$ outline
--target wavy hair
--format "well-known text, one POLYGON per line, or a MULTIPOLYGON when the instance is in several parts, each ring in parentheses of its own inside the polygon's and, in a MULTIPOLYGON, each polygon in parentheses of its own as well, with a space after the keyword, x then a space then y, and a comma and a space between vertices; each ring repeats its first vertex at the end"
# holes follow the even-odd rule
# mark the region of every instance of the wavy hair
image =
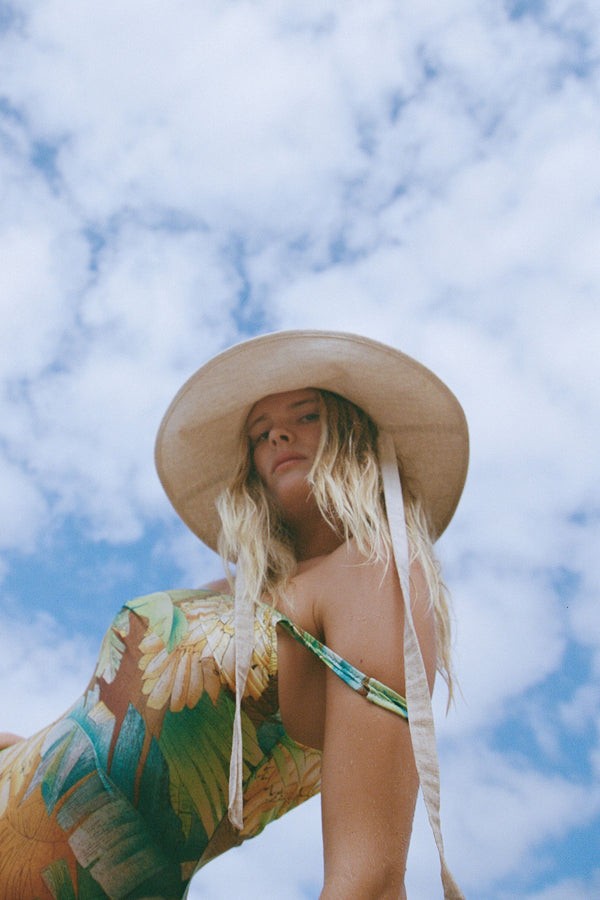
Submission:
MULTIPOLYGON (((323 423, 320 441, 308 479, 321 513, 343 541, 353 537, 360 552, 370 561, 381 560, 388 564, 391 557, 391 541, 386 513, 381 473, 377 453, 378 427, 362 409, 333 392, 317 390, 323 423)), ((253 464, 250 440, 244 432, 241 438, 237 464, 230 484, 218 499, 217 506, 222 525, 219 541, 219 551, 224 561, 230 583, 233 579, 227 560, 243 563, 248 593, 254 602, 267 592, 277 601, 297 568, 292 534, 268 496, 263 483, 253 464)), ((450 702, 452 697, 451 624, 448 596, 434 551, 425 510, 415 487, 403 475, 402 480, 410 560, 421 565, 435 617, 436 635, 437 669, 448 685, 450 702)))

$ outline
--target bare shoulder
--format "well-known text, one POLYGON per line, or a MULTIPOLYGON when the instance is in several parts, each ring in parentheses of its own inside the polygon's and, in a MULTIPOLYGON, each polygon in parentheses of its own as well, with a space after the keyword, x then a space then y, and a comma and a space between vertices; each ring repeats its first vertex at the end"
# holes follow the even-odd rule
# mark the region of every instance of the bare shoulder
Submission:
POLYGON ((206 584, 202 585, 201 589, 214 591, 216 593, 231 593, 231 588, 227 579, 223 578, 221 579, 215 580, 206 584))
POLYGON ((402 605, 402 594, 393 559, 369 559, 360 552, 354 541, 350 540, 324 559, 321 565, 311 571, 318 613, 325 626, 330 625, 340 616, 357 615, 368 612, 376 617, 379 611, 385 616, 385 607, 402 605))
MULTIPOLYGON (((403 693, 404 686, 403 645, 404 619, 404 600, 393 558, 388 561, 367 559, 359 551, 352 540, 331 554, 298 578, 299 588, 310 593, 316 629, 326 644, 355 665, 403 693)), ((412 564, 410 574, 411 596, 411 611, 432 688, 436 666, 435 631, 434 615, 424 574, 419 564, 412 564)))
POLYGON ((23 740, 23 738, 12 733, 4 732, 0 732, 0 750, 5 749, 23 740))

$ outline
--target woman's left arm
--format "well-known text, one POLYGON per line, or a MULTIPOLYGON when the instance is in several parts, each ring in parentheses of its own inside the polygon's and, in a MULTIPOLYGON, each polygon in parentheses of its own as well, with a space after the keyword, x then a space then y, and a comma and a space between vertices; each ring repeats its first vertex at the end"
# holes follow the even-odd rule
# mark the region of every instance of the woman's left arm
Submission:
MULTIPOLYGON (((322 806, 325 878, 322 900, 360 900, 404 897, 404 876, 418 787, 408 723, 402 717, 371 703, 332 673, 327 672, 325 727, 322 773, 322 806)), ((404 694, 403 632, 404 616, 402 596, 393 564, 387 568, 355 558, 356 565, 342 566, 335 576, 335 593, 330 589, 319 605, 322 612, 321 623, 326 643, 359 669, 399 692, 404 694)), ((416 569, 410 573, 414 591, 413 616, 431 686, 435 675, 435 632, 422 573, 416 569)))

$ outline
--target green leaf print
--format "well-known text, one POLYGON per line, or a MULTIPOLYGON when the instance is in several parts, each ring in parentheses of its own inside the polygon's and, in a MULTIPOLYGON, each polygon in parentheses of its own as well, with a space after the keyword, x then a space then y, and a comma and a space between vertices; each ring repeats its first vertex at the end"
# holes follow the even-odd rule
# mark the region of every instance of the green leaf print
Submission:
POLYGON ((174 604, 171 595, 176 592, 160 592, 135 599, 127 603, 126 607, 147 620, 151 631, 161 638, 168 652, 172 651, 180 642, 187 632, 188 626, 185 614, 174 604))

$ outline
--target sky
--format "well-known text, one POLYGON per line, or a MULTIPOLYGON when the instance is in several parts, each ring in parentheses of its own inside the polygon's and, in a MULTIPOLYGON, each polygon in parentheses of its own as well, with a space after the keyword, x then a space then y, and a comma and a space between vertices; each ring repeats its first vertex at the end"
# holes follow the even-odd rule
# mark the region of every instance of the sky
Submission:
MULTIPOLYGON (((470 423, 471 463, 463 501, 437 548, 454 605, 456 666, 461 692, 447 716, 442 686, 434 694, 442 780, 442 820, 449 864, 469 900, 591 900, 600 896, 600 632, 598 552, 600 527, 600 364, 600 6, 591 0, 427 0, 419 4, 385 0, 249 0, 77 2, 73 0, 0 1, 0 729, 29 735, 62 713, 85 688, 110 619, 127 599, 163 588, 196 586, 221 575, 221 563, 180 524, 160 488, 153 464, 153 442, 162 414, 181 383, 215 352, 254 335, 287 328, 324 328, 363 334, 396 346, 431 367, 459 397, 470 423)), ((319 805, 315 799, 270 827, 263 835, 206 867, 194 879, 189 900, 318 898, 322 875, 319 805)), ((435 849, 419 805, 408 862, 409 900, 441 898, 435 849)))

